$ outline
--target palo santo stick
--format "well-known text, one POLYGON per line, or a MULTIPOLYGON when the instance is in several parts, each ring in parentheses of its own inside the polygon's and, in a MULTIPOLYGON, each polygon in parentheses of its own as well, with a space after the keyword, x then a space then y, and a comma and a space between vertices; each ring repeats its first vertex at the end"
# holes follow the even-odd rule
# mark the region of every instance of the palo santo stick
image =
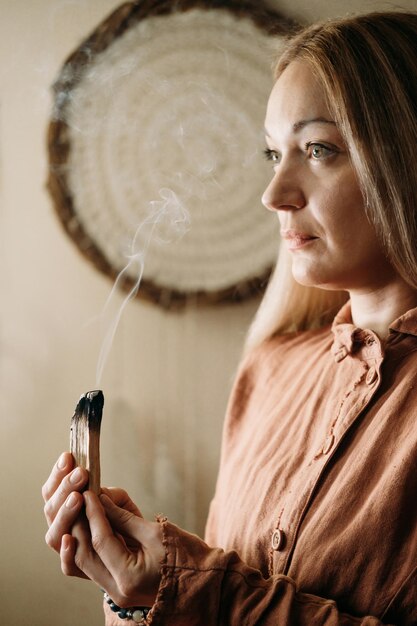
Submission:
POLYGON ((95 494, 100 494, 100 455, 99 450, 100 430, 104 400, 103 391, 97 390, 88 392, 81 397, 76 407, 71 421, 70 450, 74 457, 77 465, 81 466, 89 471, 89 478, 88 489, 92 490, 95 494))

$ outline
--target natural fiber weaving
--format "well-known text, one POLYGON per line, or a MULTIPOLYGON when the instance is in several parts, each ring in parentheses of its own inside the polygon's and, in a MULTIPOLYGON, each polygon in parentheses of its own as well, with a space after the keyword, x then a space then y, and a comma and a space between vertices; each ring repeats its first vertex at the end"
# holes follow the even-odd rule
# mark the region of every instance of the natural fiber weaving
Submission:
POLYGON ((289 24, 276 14, 246 1, 127 2, 114 12, 67 60, 55 85, 55 105, 49 131, 50 176, 48 185, 63 225, 85 255, 114 279, 124 267, 122 283, 129 289, 143 271, 139 294, 170 308, 191 299, 201 303, 240 300, 261 289, 277 256, 276 220, 261 207, 260 196, 271 174, 262 158, 262 129, 265 106, 272 81, 268 55, 271 31, 279 38, 289 29, 289 24))

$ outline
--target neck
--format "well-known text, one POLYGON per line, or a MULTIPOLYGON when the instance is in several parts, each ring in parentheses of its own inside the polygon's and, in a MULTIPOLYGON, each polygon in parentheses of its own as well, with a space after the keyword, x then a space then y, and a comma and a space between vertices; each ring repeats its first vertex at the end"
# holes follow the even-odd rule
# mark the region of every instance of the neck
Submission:
POLYGON ((389 332, 389 325, 408 310, 417 306, 417 291, 403 281, 396 281, 389 285, 373 290, 357 292, 355 291, 350 292, 352 316, 353 323, 360 328, 373 330, 382 339, 386 338, 389 332))

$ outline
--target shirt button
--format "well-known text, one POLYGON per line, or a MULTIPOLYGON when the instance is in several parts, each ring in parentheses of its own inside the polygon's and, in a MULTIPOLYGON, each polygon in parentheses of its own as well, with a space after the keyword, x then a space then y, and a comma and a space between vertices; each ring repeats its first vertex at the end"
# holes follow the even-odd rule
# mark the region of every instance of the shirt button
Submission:
POLYGON ((282 549, 285 538, 285 536, 282 530, 278 529, 277 529, 273 532, 271 540, 271 546, 274 551, 278 551, 282 549))
POLYGON ((377 371, 375 367, 372 367, 368 370, 365 381, 367 385, 371 385, 376 381, 378 376, 377 371))
POLYGON ((325 455, 329 453, 333 446, 335 439, 333 434, 331 434, 326 438, 322 451, 322 453, 325 455))

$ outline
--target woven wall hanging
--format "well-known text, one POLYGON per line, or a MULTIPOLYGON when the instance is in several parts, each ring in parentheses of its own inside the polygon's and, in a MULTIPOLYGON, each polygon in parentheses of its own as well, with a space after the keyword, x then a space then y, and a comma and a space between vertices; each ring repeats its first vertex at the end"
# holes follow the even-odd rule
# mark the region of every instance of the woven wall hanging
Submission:
POLYGON ((274 48, 294 25, 256 1, 218 0, 144 1, 125 3, 114 11, 67 59, 54 86, 54 105, 48 136, 50 170, 48 186, 61 222, 82 253, 101 271, 115 279, 124 268, 119 284, 130 290, 141 273, 142 281, 138 295, 168 308, 177 308, 189 300, 201 304, 242 300, 262 290, 277 255, 278 235, 276 219, 262 207, 260 199, 271 173, 262 161, 262 130, 266 103, 272 82, 269 54, 273 35, 274 48))

